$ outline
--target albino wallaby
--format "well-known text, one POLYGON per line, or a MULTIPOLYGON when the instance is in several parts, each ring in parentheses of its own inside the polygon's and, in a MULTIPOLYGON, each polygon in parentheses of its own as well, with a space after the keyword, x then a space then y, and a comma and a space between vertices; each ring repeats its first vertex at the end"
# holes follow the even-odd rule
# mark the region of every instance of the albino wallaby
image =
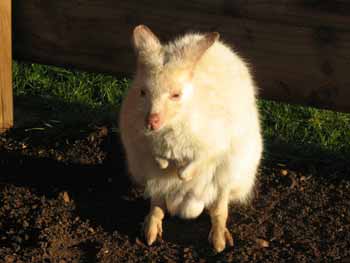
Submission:
POLYGON ((138 25, 133 32, 133 45, 137 55, 137 68, 133 83, 122 104, 120 116, 120 125, 121 137, 126 153, 129 171, 133 180, 145 187, 145 196, 151 200, 151 209, 144 222, 144 230, 146 241, 150 246, 162 233, 162 222, 165 212, 185 218, 196 218, 206 208, 210 215, 212 225, 209 235, 209 240, 217 252, 221 252, 227 244, 233 246, 233 239, 226 226, 229 203, 235 201, 246 201, 251 194, 262 152, 262 140, 255 96, 255 86, 248 68, 238 55, 219 40, 219 34, 215 32, 206 34, 189 34, 163 45, 152 31, 144 25, 138 25))

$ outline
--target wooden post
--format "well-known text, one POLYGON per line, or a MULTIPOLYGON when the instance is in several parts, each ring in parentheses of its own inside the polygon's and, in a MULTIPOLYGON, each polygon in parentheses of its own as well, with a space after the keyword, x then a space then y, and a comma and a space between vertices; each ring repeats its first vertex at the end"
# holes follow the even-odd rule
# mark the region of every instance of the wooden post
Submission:
POLYGON ((0 3, 0 133, 13 126, 13 105, 12 82, 12 37, 11 8, 11 4, 12 0, 1 0, 0 3))

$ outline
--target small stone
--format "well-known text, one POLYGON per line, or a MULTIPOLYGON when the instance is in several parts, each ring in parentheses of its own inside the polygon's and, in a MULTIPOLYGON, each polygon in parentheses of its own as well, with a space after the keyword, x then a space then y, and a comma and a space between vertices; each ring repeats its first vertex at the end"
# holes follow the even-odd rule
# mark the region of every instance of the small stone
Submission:
POLYGON ((281 168, 280 173, 283 177, 284 176, 288 175, 288 170, 282 169, 281 168))
POLYGON ((256 242, 260 247, 265 248, 269 247, 269 242, 267 240, 261 239, 257 238, 259 239, 256 239, 256 242))
POLYGON ((169 257, 165 255, 163 257, 166 261, 168 263, 176 263, 176 261, 169 257))
POLYGON ((29 223, 25 220, 24 219, 23 226, 25 228, 29 227, 29 223))
POLYGON ((136 244, 140 246, 145 246, 143 242, 138 238, 136 238, 135 241, 136 244))
POLYGON ((70 198, 67 192, 65 191, 63 194, 63 199, 65 203, 69 203, 70 202, 70 198))
POLYGON ((7 255, 6 257, 5 255, 5 262, 8 263, 13 263, 15 260, 15 256, 11 255, 7 255))
POLYGON ((99 135, 104 137, 108 135, 108 128, 106 127, 101 127, 99 131, 99 135))
POLYGON ((188 253, 190 250, 190 248, 184 248, 183 252, 184 251, 186 253, 188 253))

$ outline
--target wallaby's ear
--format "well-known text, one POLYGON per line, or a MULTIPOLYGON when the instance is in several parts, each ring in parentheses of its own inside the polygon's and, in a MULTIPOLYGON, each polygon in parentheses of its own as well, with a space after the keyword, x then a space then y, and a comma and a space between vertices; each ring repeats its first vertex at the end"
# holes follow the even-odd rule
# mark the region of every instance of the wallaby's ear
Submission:
POLYGON ((190 46, 186 53, 188 53, 186 55, 190 60, 190 62, 193 66, 193 68, 207 50, 218 40, 220 36, 218 32, 210 32, 212 33, 207 33, 204 37, 194 44, 194 46, 190 46))
POLYGON ((146 53, 155 51, 160 49, 161 45, 159 40, 157 37, 147 26, 143 25, 139 25, 134 28, 132 42, 133 40, 133 45, 137 53, 141 53, 146 52, 146 53))

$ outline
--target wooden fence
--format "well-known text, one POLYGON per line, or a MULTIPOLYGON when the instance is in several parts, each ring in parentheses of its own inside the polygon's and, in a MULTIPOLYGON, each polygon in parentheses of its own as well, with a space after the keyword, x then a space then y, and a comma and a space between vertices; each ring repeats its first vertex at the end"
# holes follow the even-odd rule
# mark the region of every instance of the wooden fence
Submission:
MULTIPOLYGON (((223 39, 237 50, 251 64, 263 98, 336 110, 350 112, 350 0, 287 0, 281 1, 263 0, 174 0, 170 1, 150 0, 130 0, 126 1, 116 0, 47 0, 43 1, 31 0, 13 0, 13 46, 15 58, 34 62, 79 68, 99 72, 130 74, 134 68, 134 58, 130 42, 130 38, 133 27, 138 24, 146 24, 164 41, 187 31, 219 31, 223 39)), ((0 25, 9 26, 9 0, 1 0, 0 8, 0 25)), ((9 31, 0 29, 1 38, 8 38, 9 31)), ((9 79, 5 83, 1 75, 1 90, 6 90, 9 79)), ((5 58, 4 50, 0 50, 1 61, 5 58)), ((2 96, 9 97, 10 92, 1 92, 2 96)), ((2 116, 10 113, 2 107, 2 116)))
POLYGON ((11 36, 11 0, 0 0, 0 132, 5 129, 10 128, 13 124, 13 111, 12 88, 12 55, 11 36))

